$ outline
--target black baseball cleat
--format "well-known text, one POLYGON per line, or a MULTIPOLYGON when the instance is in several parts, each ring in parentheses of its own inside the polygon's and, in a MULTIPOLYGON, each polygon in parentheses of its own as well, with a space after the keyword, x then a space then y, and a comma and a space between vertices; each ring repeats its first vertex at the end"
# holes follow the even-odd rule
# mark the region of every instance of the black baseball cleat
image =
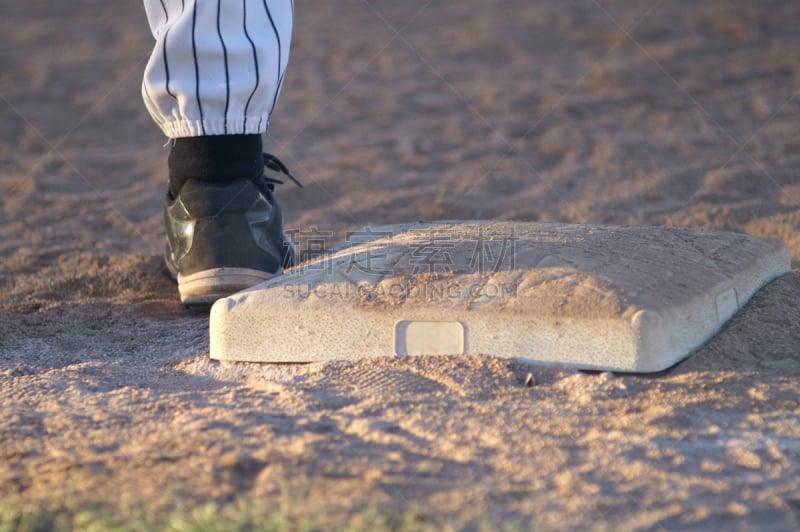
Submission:
MULTIPOLYGON (((283 182, 262 173, 255 178, 213 182, 190 179, 185 182, 175 197, 168 192, 164 213, 167 241, 165 260, 169 275, 177 281, 181 302, 190 308, 207 308, 217 300, 260 283, 283 273, 283 269, 296 265, 297 257, 292 241, 284 231, 280 208, 273 196, 274 186, 283 182)), ((264 153, 265 166, 286 175, 302 188, 301 184, 276 157, 264 153)))

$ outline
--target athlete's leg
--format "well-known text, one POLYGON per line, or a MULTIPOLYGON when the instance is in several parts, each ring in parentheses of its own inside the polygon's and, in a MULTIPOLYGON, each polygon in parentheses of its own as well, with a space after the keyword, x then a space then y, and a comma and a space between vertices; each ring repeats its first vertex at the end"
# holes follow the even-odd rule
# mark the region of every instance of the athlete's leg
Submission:
MULTIPOLYGON (((274 183, 264 173, 261 133, 265 132, 281 88, 289 54, 293 12, 293 0, 144 0, 146 12, 156 43, 145 71, 142 93, 150 115, 172 141, 169 162, 169 191, 165 213, 167 240, 166 264, 177 280, 182 301, 188 305, 204 306, 221 297, 281 273, 283 267, 295 263, 291 243, 284 234, 280 210, 272 195, 274 183)), ((269 169, 289 172, 273 158, 266 158, 269 169)))

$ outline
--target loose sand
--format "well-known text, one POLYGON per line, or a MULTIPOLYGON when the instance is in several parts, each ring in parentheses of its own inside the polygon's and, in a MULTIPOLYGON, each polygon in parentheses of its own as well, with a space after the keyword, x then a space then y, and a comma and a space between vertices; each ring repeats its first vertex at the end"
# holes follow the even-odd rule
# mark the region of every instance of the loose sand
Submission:
MULTIPOLYGON (((27 2, 4 5, 0 32, 0 495, 13 504, 72 509, 99 503, 121 516, 144 504, 155 511, 242 500, 266 505, 287 490, 301 512, 317 512, 323 524, 344 523, 375 505, 386 511, 421 507, 428 524, 470 527, 516 522, 527 528, 662 527, 796 529, 800 523, 800 273, 796 269, 761 290, 704 348, 680 365, 653 377, 531 367, 490 357, 432 357, 300 365, 224 365, 208 360, 208 316, 183 311, 161 265, 161 210, 166 177, 164 140, 143 109, 138 90, 151 39, 138 2, 27 2)), ((717 228, 785 239, 796 268, 800 262, 800 57, 800 6, 795 2, 476 1, 443 2, 298 2, 292 64, 266 143, 306 183, 306 191, 284 186, 277 194, 303 249, 322 239, 331 246, 361 226, 429 219, 503 219, 717 228)))

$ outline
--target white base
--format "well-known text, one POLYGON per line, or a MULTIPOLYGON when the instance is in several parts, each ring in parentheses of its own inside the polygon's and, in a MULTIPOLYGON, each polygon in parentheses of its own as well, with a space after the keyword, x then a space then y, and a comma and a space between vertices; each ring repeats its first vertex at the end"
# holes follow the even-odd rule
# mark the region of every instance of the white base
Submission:
POLYGON ((652 227, 624 227, 508 222, 437 222, 378 227, 359 232, 352 238, 358 242, 252 288, 216 302, 210 316, 211 358, 222 360, 260 362, 303 362, 383 356, 485 354, 588 369, 653 373, 668 368, 701 346, 764 284, 791 269, 788 251, 782 242, 733 233, 652 227))

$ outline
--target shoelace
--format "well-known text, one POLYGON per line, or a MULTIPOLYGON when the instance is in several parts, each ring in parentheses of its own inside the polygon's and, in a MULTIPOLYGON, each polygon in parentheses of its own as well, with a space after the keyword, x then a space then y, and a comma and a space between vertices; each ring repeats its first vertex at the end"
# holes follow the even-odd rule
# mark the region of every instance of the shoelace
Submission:
MULTIPOLYGON (((279 172, 289 177, 300 189, 304 188, 304 186, 289 170, 283 162, 273 155, 265 152, 263 154, 263 158, 265 167, 277 172, 279 172)), ((263 176, 267 183, 272 184, 283 184, 284 181, 270 177, 263 176)))

